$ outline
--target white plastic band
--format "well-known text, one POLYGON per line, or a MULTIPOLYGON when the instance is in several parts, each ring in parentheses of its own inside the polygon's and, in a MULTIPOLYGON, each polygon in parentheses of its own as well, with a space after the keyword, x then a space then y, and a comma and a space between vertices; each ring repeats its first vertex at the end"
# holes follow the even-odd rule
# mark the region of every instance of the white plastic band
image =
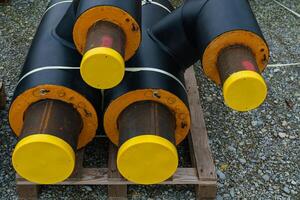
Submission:
MULTIPOLYGON (((148 71, 160 73, 166 75, 175 80, 183 87, 183 89, 187 92, 185 87, 183 83, 176 77, 170 73, 160 69, 143 67, 133 67, 129 68, 126 68, 125 71, 129 72, 133 72, 148 71)), ((20 78, 17 84, 18 85, 22 80, 31 75, 37 72, 38 72, 46 70, 80 70, 80 67, 61 66, 60 66, 47 66, 43 67, 40 67, 28 72, 20 78)))
POLYGON ((159 3, 152 0, 145 0, 147 1, 143 1, 142 4, 143 5, 147 4, 148 3, 159 6, 160 7, 164 9, 170 13, 171 13, 171 10, 169 9, 165 6, 159 3))
POLYGON ((64 0, 66 1, 62 1, 54 4, 47 8, 43 15, 44 15, 51 9, 56 6, 60 4, 67 3, 71 3, 74 1, 72 0, 64 0))
POLYGON ((166 75, 175 80, 182 86, 185 91, 186 92, 187 92, 185 87, 183 83, 176 77, 172 74, 163 70, 155 68, 140 67, 136 67, 134 68, 126 68, 125 71, 132 72, 148 71, 160 73, 166 75))
POLYGON ((77 67, 63 66, 47 66, 43 67, 37 68, 33 70, 28 72, 20 78, 17 84, 17 85, 24 79, 32 74, 33 74, 40 71, 47 70, 79 70, 80 68, 81 67, 77 67))

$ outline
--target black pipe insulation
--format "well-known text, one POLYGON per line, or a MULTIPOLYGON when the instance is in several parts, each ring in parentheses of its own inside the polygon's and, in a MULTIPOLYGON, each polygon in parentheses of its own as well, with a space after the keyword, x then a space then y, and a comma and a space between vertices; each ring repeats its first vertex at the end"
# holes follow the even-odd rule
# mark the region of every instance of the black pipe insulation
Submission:
MULTIPOLYGON (((159 44, 161 49, 168 53, 178 63, 180 68, 184 70, 201 58, 202 66, 204 73, 211 79, 218 84, 222 84, 225 103, 230 107, 239 111, 247 111, 256 108, 265 100, 267 93, 267 87, 263 79, 260 74, 267 65, 269 58, 269 49, 249 4, 248 0, 188 0, 180 7, 153 26, 149 31, 149 35, 159 44), (220 66, 225 63, 217 61, 224 49, 237 46, 241 48, 250 50, 250 55, 254 58, 249 60, 242 60, 250 57, 241 55, 239 63, 231 59, 227 60, 233 62, 220 66), (221 81, 222 72, 227 71, 226 66, 238 64, 227 79, 221 81), (247 67, 250 62, 255 67, 247 67)), ((238 52, 243 53, 242 49, 238 52)))
MULTIPOLYGON (((82 57, 74 47, 70 46, 66 39, 61 37, 57 32, 57 28, 58 24, 70 23, 66 20, 61 21, 70 6, 70 2, 65 2, 61 0, 53 0, 49 5, 47 11, 44 15, 35 36, 22 69, 19 81, 15 90, 9 112, 9 119, 11 127, 15 134, 21 136, 13 154, 13 164, 18 173, 25 178, 33 182, 44 184, 60 182, 67 178, 73 171, 75 163, 75 151, 90 142, 95 136, 98 125, 98 116, 96 110, 100 111, 100 103, 101 93, 87 85, 82 79, 80 74, 79 67, 82 57)), ((63 27, 68 28, 67 24, 63 27)))
POLYGON ((74 44, 73 37, 73 28, 77 18, 76 14, 80 0, 73 0, 66 13, 65 11, 65 13, 63 17, 58 24, 56 28, 56 32, 60 37, 61 38, 69 42, 75 48, 76 48, 74 44))
POLYGON ((161 49, 159 45, 149 36, 148 29, 154 24, 169 14, 169 10, 174 10, 169 1, 164 0, 157 1, 161 6, 147 1, 142 7, 142 41, 137 52, 126 64, 126 72, 123 80, 119 85, 111 89, 104 91, 104 128, 107 135, 114 144, 119 146, 117 161, 117 165, 119 170, 124 177, 133 182, 141 184, 153 184, 161 182, 173 175, 177 168, 178 162, 178 157, 175 145, 179 144, 185 137, 188 133, 190 128, 190 115, 188 107, 187 95, 184 83, 183 72, 175 61, 171 56, 161 49))
MULTIPOLYGON (((175 60, 160 48, 149 36, 147 32, 150 26, 154 24, 160 19, 168 15, 168 11, 154 4, 146 3, 142 8, 143 15, 142 20, 142 42, 135 56, 126 63, 127 70, 123 80, 118 86, 104 91, 104 106, 105 110, 104 115, 104 127, 106 133, 113 143, 118 144, 119 139, 117 125, 116 121, 119 115, 129 104, 140 101, 152 100, 164 104, 172 110, 176 115, 177 119, 176 144, 180 143, 184 138, 188 132, 190 124, 190 118, 188 108, 187 94, 185 89, 183 71, 178 68, 175 60)), ((159 2, 168 7, 172 6, 168 0, 160 0, 159 2)))
MULTIPOLYGON (((194 63, 201 57, 203 58, 206 49, 218 36, 232 31, 241 30, 249 32, 257 36, 262 40, 260 45, 265 45, 265 52, 262 52, 264 60, 263 64, 266 65, 268 58, 268 49, 261 31, 249 4, 247 0, 225 0, 221 1, 217 0, 188 0, 180 7, 160 21, 152 27, 150 33, 154 39, 158 41, 167 52, 174 57, 184 70, 185 69, 194 63)), ((247 45, 247 41, 245 41, 245 45, 247 45)))

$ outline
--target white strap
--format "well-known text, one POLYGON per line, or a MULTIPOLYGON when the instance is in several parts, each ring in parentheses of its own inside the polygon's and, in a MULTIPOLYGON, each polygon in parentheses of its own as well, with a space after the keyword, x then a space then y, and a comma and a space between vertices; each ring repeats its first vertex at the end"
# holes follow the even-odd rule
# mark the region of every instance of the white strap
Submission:
POLYGON ((172 74, 166 71, 159 69, 155 68, 139 67, 134 67, 136 68, 130 67, 132 68, 126 68, 126 71, 131 72, 149 71, 154 72, 160 73, 166 75, 175 80, 181 85, 186 92, 187 92, 185 87, 183 83, 176 77, 172 74))
MULTIPOLYGON (((20 78, 17 84, 17 85, 20 84, 21 81, 27 77, 35 73, 46 70, 78 70, 81 68, 79 67, 61 66, 46 66, 44 67, 40 67, 28 72, 20 78)), ((134 67, 130 68, 126 68, 125 71, 129 72, 133 72, 148 71, 160 73, 166 75, 175 80, 182 86, 185 91, 186 91, 186 89, 182 82, 176 77, 170 73, 160 69, 143 67, 134 67)))
POLYGON ((73 70, 77 70, 81 68, 80 67, 76 67, 64 66, 47 66, 43 67, 37 68, 33 70, 28 72, 21 77, 18 82, 17 85, 24 79, 32 74, 33 74, 40 71, 47 70, 71 70, 69 69, 73 70))
MULTIPOLYGON (((155 68, 143 67, 129 67, 131 68, 126 68, 125 71, 132 72, 146 71, 150 71, 160 73, 168 76, 175 80, 186 90, 186 89, 183 83, 176 77, 172 74, 166 71, 159 69, 155 68)), ((24 79, 32 74, 45 70, 78 70, 81 68, 79 67, 61 66, 46 66, 44 67, 40 67, 28 72, 20 78, 17 84, 17 85, 24 79)), ((287 64, 270 64, 266 67, 282 67, 291 66, 300 67, 300 63, 289 63, 287 64)))
POLYGON ((170 13, 171 13, 171 10, 169 9, 165 6, 159 3, 152 0, 144 0, 146 1, 142 1, 142 5, 144 5, 148 3, 151 4, 156 5, 164 9, 170 13))
POLYGON ((43 15, 44 15, 51 9, 56 6, 60 4, 67 3, 71 3, 74 1, 72 0, 66 0, 64 1, 58 2, 54 4, 47 8, 43 15))

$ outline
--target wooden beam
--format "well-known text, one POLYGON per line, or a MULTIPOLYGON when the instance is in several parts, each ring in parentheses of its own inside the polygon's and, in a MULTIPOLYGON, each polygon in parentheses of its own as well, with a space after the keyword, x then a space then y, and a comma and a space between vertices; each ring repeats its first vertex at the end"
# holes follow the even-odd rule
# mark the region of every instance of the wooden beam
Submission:
POLYGON ((0 80, 0 109, 4 109, 5 107, 6 101, 6 97, 4 85, 4 82, 0 80))
POLYGON ((10 2, 10 0, 0 0, 0 4, 6 4, 10 2))
POLYGON ((210 148, 208 144, 208 137, 204 119, 203 111, 201 105, 200 101, 198 88, 196 79, 193 67, 186 70, 185 76, 185 80, 186 86, 188 93, 189 105, 191 112, 191 118, 192 124, 191 129, 191 133, 189 137, 189 143, 191 156, 191 160, 194 167, 196 167, 200 182, 204 182, 207 181, 207 184, 200 184, 196 186, 196 195, 197 199, 215 199, 217 190, 217 178, 215 170, 215 167, 210 148))
MULTIPOLYGON (((82 168, 82 176, 75 176, 71 177, 65 181, 55 185, 134 185, 136 184, 123 179, 122 177, 108 177, 109 172, 108 168, 82 168)), ((198 178, 197 172, 195 168, 178 168, 172 179, 164 182, 160 183, 160 185, 174 185, 178 184, 183 185, 195 185, 199 184, 202 185, 211 184, 213 181, 200 181, 198 178)), ((27 181, 18 175, 16 179, 18 185, 31 185, 32 183, 27 181)))
POLYGON ((18 199, 23 200, 38 200, 39 190, 39 186, 37 185, 33 185, 31 182, 31 185, 16 185, 16 190, 18 195, 18 199))
MULTIPOLYGON (((122 177, 118 171, 116 163, 117 153, 118 150, 116 146, 113 145, 115 144, 110 143, 109 145, 109 149, 108 154, 109 152, 108 169, 108 181, 112 181, 116 180, 125 181, 122 177)), ((108 196, 109 200, 126 200, 127 198, 127 184, 123 185, 119 184, 121 185, 108 185, 108 196)))

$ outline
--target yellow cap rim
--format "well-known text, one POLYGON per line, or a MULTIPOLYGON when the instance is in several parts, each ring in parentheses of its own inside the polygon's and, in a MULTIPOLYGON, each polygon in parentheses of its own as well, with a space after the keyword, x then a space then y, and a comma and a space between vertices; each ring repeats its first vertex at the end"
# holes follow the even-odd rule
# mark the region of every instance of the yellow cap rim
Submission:
POLYGON ((253 71, 246 70, 244 71, 240 71, 233 74, 229 76, 226 80, 223 85, 223 92, 225 104, 231 108, 238 111, 247 111, 252 110, 260 106, 264 101, 267 95, 267 86, 262 76, 258 73, 253 71))
POLYGON ((132 182, 140 184, 154 184, 162 182, 166 180, 172 176, 175 172, 177 168, 178 164, 178 156, 176 147, 171 142, 164 138, 154 135, 142 135, 130 139, 123 144, 120 148, 118 152, 117 159, 117 165, 119 170, 123 177, 132 182))
POLYGON ((99 47, 88 50, 84 55, 81 64, 80 69, 81 75, 84 81, 89 85, 95 88, 100 89, 107 89, 112 88, 119 84, 122 80, 124 76, 125 72, 125 65, 123 57, 119 53, 113 49, 105 47, 99 47))
POLYGON ((57 137, 51 135, 45 134, 35 134, 26 137, 19 141, 14 150, 12 157, 12 162, 13 166, 19 175, 23 177, 29 181, 40 184, 52 184, 64 181, 66 179, 70 176, 74 169, 75 163, 75 154, 72 148, 68 143, 61 139, 57 137))

